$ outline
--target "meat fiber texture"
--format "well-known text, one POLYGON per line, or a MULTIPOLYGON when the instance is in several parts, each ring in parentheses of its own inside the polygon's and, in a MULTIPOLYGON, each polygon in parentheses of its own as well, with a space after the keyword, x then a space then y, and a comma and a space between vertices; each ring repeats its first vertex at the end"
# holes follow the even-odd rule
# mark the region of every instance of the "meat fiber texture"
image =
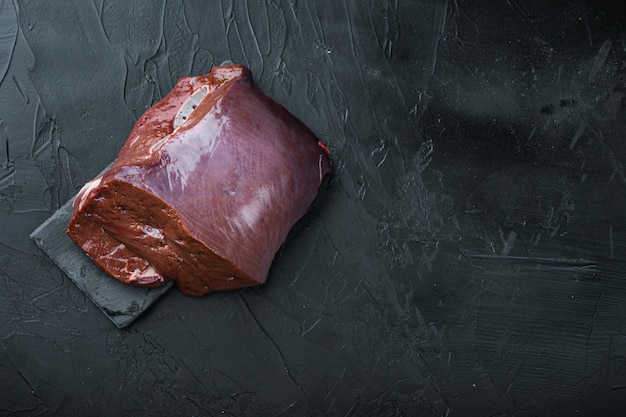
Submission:
POLYGON ((254 85, 250 71, 241 65, 217 66, 207 75, 181 78, 168 95, 145 112, 136 124, 114 163, 102 174, 86 184, 77 196, 67 234, 108 274, 125 283, 140 286, 158 286, 169 279, 174 280, 183 294, 197 296, 214 291, 235 289, 264 283, 274 257, 295 222, 305 214, 315 197, 322 179, 332 169, 328 148, 300 121, 254 85))

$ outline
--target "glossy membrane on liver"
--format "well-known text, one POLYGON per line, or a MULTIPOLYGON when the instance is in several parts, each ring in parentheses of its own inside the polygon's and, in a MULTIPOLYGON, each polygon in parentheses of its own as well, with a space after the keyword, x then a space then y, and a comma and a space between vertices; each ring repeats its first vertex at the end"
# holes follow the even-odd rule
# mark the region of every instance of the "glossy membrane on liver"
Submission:
POLYGON ((186 295, 201 295, 212 291, 232 289, 264 283, 275 254, 295 222, 305 214, 316 195, 322 179, 332 169, 328 150, 302 122, 254 86, 250 72, 242 66, 215 67, 208 75, 182 78, 165 98, 151 108, 139 119, 117 159, 107 171, 83 187, 74 204, 74 213, 66 233, 101 267, 121 282, 143 286, 158 286, 168 279, 175 280, 180 290, 186 295), (191 102, 194 109, 179 127, 182 107, 191 102), (201 89, 209 90, 197 106, 190 97, 201 89))

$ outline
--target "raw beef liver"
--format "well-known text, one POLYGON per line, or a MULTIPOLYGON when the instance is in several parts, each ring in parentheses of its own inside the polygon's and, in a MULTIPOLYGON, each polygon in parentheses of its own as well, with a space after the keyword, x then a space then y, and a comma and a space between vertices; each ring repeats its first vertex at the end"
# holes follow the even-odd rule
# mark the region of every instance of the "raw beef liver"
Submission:
POLYGON ((302 122, 254 86, 249 70, 239 65, 215 67, 208 75, 182 78, 165 98, 145 112, 135 126, 116 160, 107 171, 85 185, 74 202, 74 213, 67 230, 68 235, 104 270, 120 281, 138 286, 158 286, 168 279, 175 280, 179 289, 186 295, 201 295, 211 292, 261 284, 265 281, 274 256, 293 225, 308 209, 316 195, 322 178, 332 169, 328 150, 302 122))

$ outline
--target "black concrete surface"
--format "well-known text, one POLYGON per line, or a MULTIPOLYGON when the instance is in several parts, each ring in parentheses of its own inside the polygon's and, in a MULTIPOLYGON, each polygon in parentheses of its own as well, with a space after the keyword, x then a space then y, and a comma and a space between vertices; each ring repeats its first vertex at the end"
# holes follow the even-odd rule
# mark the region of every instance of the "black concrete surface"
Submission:
POLYGON ((554 0, 455 1, 433 0, 308 1, 302 0, 38 1, 0 0, 0 315, 0 414, 11 416, 222 416, 574 416, 614 416, 626 410, 626 108, 626 40, 624 7, 620 1, 554 0), (126 328, 120 330, 28 236, 74 196, 79 188, 112 162, 139 115, 171 89, 178 77, 204 73, 227 59, 250 67, 258 85, 302 120, 330 147, 336 171, 305 217, 296 226, 275 259, 265 286, 189 299, 172 288, 126 328))

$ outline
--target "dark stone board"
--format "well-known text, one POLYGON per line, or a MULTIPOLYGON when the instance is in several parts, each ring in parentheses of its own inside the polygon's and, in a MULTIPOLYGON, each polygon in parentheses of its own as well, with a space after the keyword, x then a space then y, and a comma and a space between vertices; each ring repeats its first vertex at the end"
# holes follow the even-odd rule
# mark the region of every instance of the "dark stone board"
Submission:
POLYGON ((169 281, 159 288, 138 288, 124 284, 110 277, 103 271, 67 236, 65 232, 73 211, 73 197, 48 219, 37 228, 30 236, 37 244, 64 273, 70 278, 117 327, 122 328, 128 326, 144 311, 172 286, 173 282, 169 281))

